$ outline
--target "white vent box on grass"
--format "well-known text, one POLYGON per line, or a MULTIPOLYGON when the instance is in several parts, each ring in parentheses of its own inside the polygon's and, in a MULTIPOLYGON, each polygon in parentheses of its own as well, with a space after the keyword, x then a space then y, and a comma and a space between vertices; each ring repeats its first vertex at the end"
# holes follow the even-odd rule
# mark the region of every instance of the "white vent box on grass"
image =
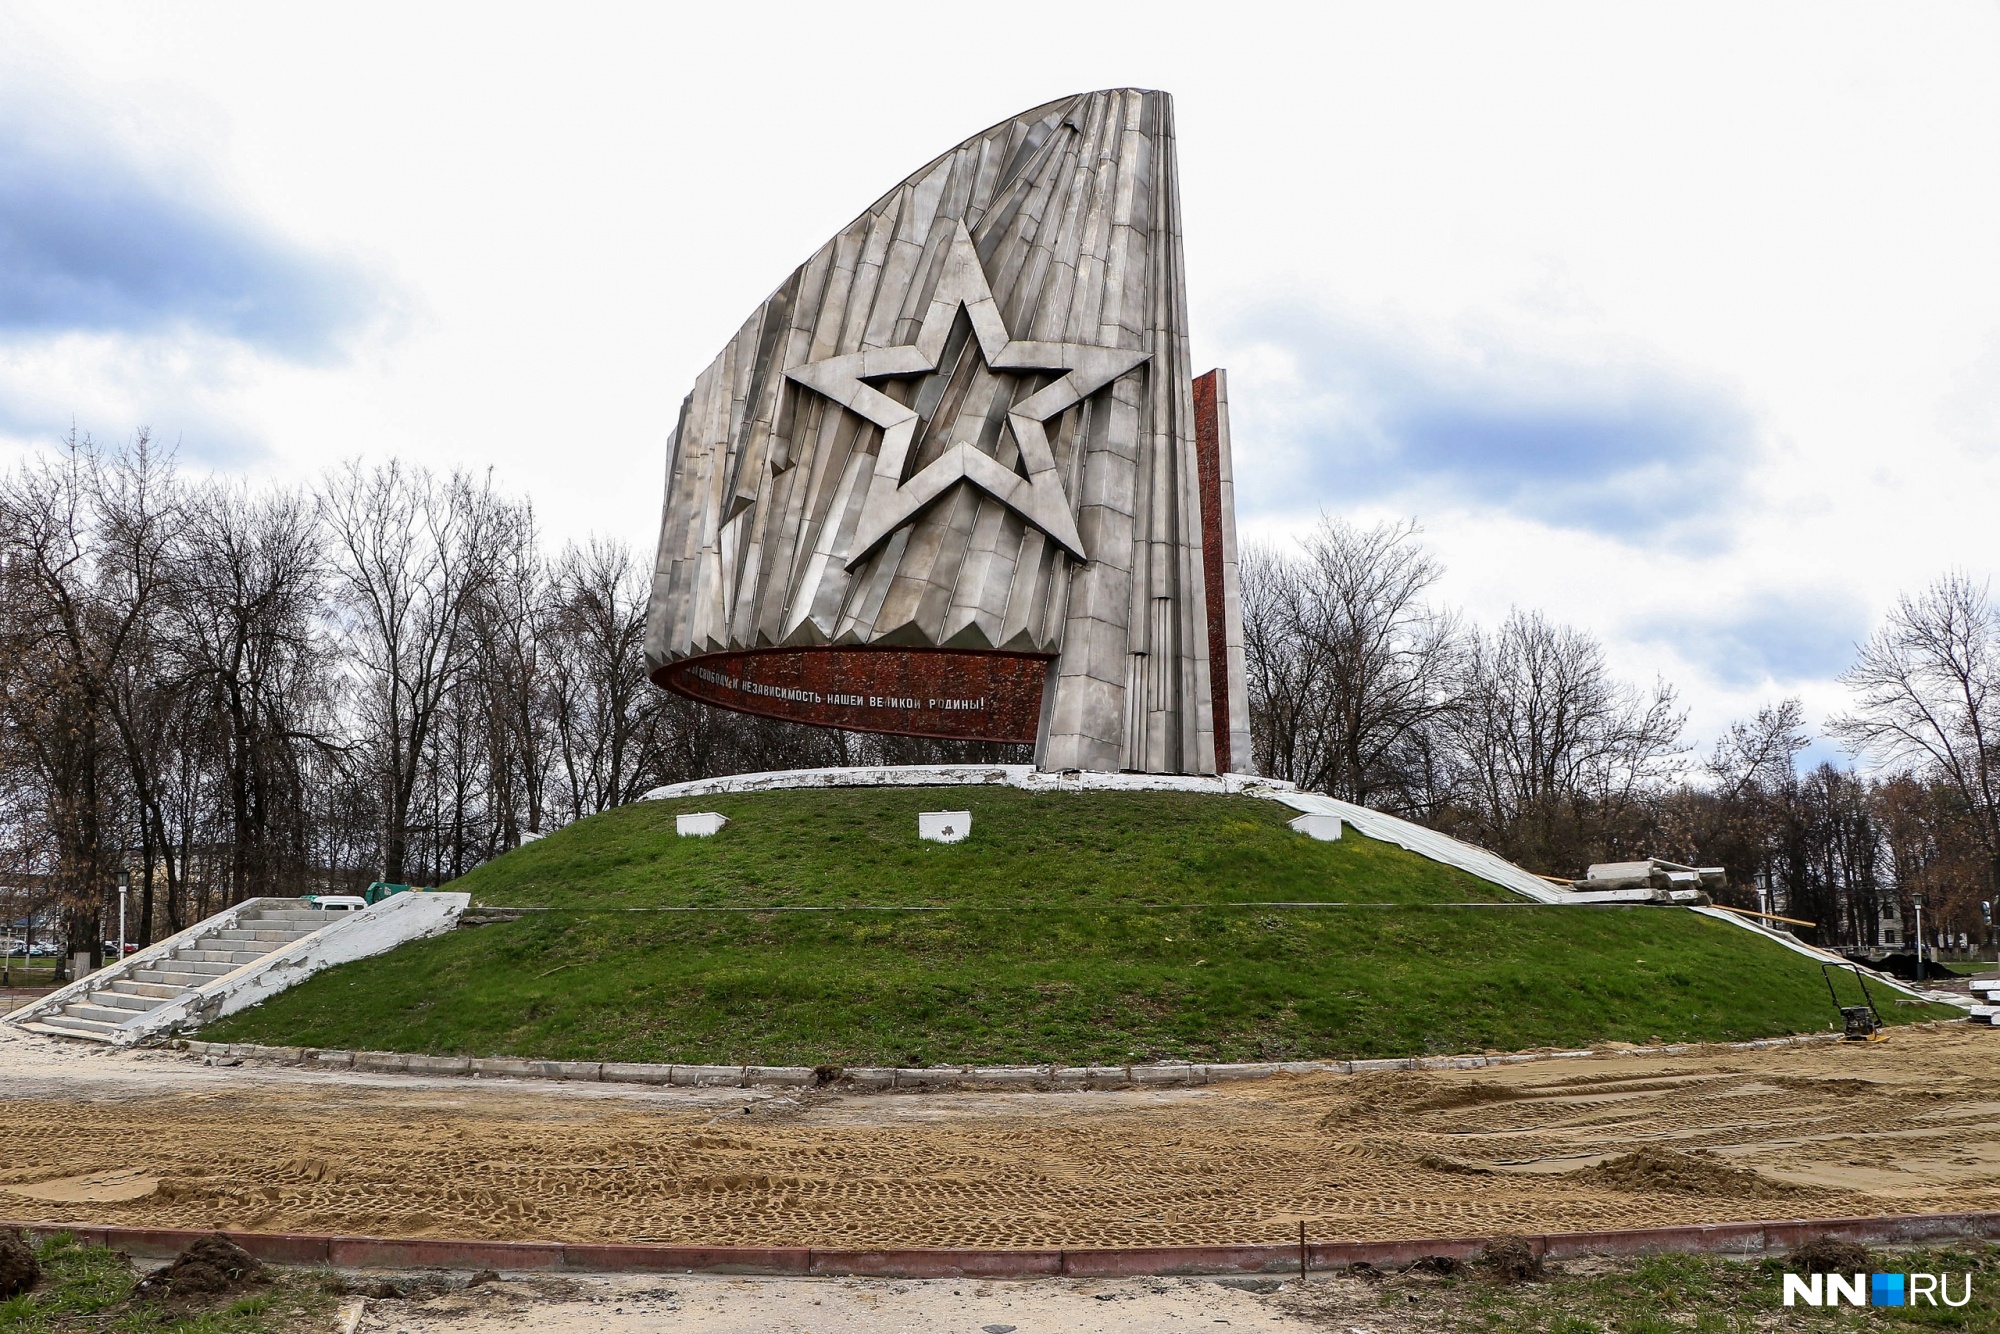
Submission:
POLYGON ((1342 820, 1338 815, 1308 813, 1299 816, 1290 822, 1288 827, 1317 841, 1338 841, 1342 836, 1343 831, 1342 820))
POLYGON ((921 840, 948 843, 963 841, 968 836, 971 825, 971 815, 969 811, 945 811, 941 812, 924 812, 919 814, 919 836, 921 840))
POLYGON ((729 821, 723 815, 713 812, 680 813, 676 817, 677 834, 684 837, 709 837, 719 832, 729 821))

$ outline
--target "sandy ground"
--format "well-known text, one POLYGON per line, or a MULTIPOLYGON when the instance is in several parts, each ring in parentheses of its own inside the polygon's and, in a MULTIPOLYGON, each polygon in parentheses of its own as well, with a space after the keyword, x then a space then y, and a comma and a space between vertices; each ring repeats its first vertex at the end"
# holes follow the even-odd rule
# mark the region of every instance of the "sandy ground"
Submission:
POLYGON ((1028 1334, 1163 1334, 1170 1331, 1255 1331, 1384 1334, 1437 1327, 1427 1282, 1414 1278, 1374 1284, 1344 1277, 1315 1276, 1303 1290, 1295 1280, 1212 1281, 1181 1279, 1004 1282, 771 1279, 511 1276, 458 1291, 364 1303, 356 1334, 509 1334, 533 1327, 591 1334, 646 1334, 667 1329, 715 1334, 888 1334, 892 1331, 962 1330, 1028 1334))
POLYGON ((1765 1218, 2000 1208, 2000 1032, 1959 1025, 1897 1032, 1888 1043, 1559 1061, 1467 1072, 1283 1079, 1197 1090, 981 1094, 807 1094, 355 1075, 260 1066, 212 1067, 176 1053, 118 1053, 0 1030, 0 1218, 28 1221, 528 1239, 866 1246, 1070 1246, 1288 1241, 1304 1218, 1314 1239, 1482 1235, 1765 1218), (1604 1159, 1646 1147, 1713 1151, 1712 1168, 1680 1182, 1591 1170, 1604 1159))
POLYGON ((893 1330, 977 1330, 1029 1334, 1159 1334, 1164 1330, 1268 1330, 1279 1333, 1355 1329, 1384 1334, 1417 1328, 1359 1280, 1316 1279, 1303 1295, 1295 1282, 1267 1280, 1237 1287, 1198 1280, 979 1282, 969 1280, 868 1280, 864 1278, 715 1278, 711 1276, 542 1278, 515 1275, 459 1290, 364 1302, 356 1334, 499 1334, 504 1330, 576 1330, 590 1334, 649 1334, 654 1330, 699 1330, 704 1334, 887 1334, 893 1330))

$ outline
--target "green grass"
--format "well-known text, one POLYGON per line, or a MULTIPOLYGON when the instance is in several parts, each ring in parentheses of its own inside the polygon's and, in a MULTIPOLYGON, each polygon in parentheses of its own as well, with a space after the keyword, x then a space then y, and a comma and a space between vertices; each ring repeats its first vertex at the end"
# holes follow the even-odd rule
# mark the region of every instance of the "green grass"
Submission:
POLYGON ((110 1331, 114 1334, 266 1334, 277 1331, 325 1328, 336 1301, 335 1289, 297 1271, 271 1270, 273 1282, 252 1292, 169 1304, 133 1298, 134 1274, 126 1257, 107 1248, 81 1244, 66 1232, 43 1236, 35 1247, 44 1275, 32 1291, 0 1302, 0 1334, 73 1334, 77 1331, 110 1331))
POLYGON ((1954 1330, 1969 1334, 2000 1334, 2000 1248, 1973 1243, 1877 1253, 1873 1266, 1883 1272, 1950 1274, 1950 1295, 1960 1297, 1966 1272, 1972 1275, 1972 1299, 1965 1307, 1839 1308, 1784 1307, 1781 1292, 1785 1262, 1774 1258, 1747 1264, 1713 1255, 1662 1255, 1625 1262, 1603 1272, 1571 1277, 1558 1273, 1547 1281, 1503 1287, 1476 1277, 1423 1285, 1404 1280, 1393 1284, 1399 1313, 1424 1313, 1446 1328, 1508 1334, 1754 1334, 1758 1331, 1954 1330), (1409 1301, 1408 1290, 1417 1289, 1417 1301, 1409 1301))
MULTIPOLYGON (((580 1059, 821 1065, 1084 1062, 1367 1057, 1654 1040, 1734 1040, 1827 1027, 1834 1016, 1816 964, 1748 933, 1677 909, 1453 906, 1521 902, 1493 885, 1351 831, 1336 844, 1315 843, 1284 828, 1288 809, 1265 800, 1154 793, 1047 795, 986 789, 784 792, 632 806, 586 821, 488 864, 456 883, 481 904, 552 909, 419 943, 331 971, 207 1030, 206 1038, 288 1045, 580 1059), (973 838, 955 846, 921 844, 913 836, 917 811, 944 806, 973 810, 973 838), (947 904, 942 912, 659 912, 628 909, 947 904), (719 809, 734 822, 712 840, 674 837, 676 809, 719 809), (1298 910, 1245 906, 1260 901, 1331 901, 1365 906, 1298 910)), ((1936 1017, 1942 1009, 1890 1006, 1892 1020, 1936 1017)))
POLYGON ((843 789, 776 792, 636 803, 579 823, 486 864, 451 885, 484 905, 606 908, 654 906, 924 904, 955 905, 1364 900, 1374 902, 1502 901, 1515 897, 1484 881, 1379 842, 1351 836, 1334 843, 1316 843, 1285 827, 1295 812, 1265 799, 1174 793, 1032 794, 1004 786, 948 789, 843 789), (939 809, 971 810, 973 837, 954 845, 924 844, 914 837, 918 812, 939 809), (716 810, 734 822, 712 839, 677 837, 675 815, 716 810))

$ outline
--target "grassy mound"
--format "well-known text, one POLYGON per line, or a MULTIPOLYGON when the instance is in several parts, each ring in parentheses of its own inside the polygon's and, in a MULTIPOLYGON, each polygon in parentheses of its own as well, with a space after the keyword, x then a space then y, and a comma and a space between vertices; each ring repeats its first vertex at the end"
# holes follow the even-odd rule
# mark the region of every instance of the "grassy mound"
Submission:
MULTIPOLYGON (((1824 1028, 1834 1016, 1816 964, 1753 935, 1678 909, 1536 907, 1469 875, 1355 833, 1323 845, 1288 830, 1289 809, 1266 800, 1173 793, 1033 794, 999 788, 791 791, 636 804, 577 824, 487 864, 454 884, 481 905, 539 909, 518 921, 463 930, 331 971, 208 1030, 215 1040, 478 1055, 755 1064, 1114 1063, 1149 1059, 1242 1060, 1503 1050, 1615 1040, 1733 1040, 1824 1028), (970 808, 973 836, 957 846, 918 842, 918 811, 970 808), (676 838, 675 814, 718 809, 733 822, 713 839, 676 838)), ((1932 1016, 1929 1008, 1891 1006, 1893 1020, 1932 1016)))

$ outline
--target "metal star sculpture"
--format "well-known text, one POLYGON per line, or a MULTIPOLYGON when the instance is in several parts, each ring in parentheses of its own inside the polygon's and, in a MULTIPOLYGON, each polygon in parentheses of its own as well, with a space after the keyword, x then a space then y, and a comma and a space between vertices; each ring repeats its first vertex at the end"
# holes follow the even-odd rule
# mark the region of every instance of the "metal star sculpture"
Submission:
POLYGON ((1011 340, 967 229, 961 221, 914 343, 835 356, 787 371, 788 378, 812 389, 883 428, 883 439, 846 568, 854 568, 922 509, 959 481, 968 482, 1009 507, 1080 561, 1088 559, 1043 424, 1149 359, 1150 353, 1086 344, 1011 340), (869 380, 913 376, 935 371, 959 307, 965 308, 983 357, 991 369, 1021 372, 1064 370, 1068 373, 1010 408, 1007 416, 1020 450, 1025 477, 969 443, 957 443, 906 481, 902 479, 919 414, 865 383, 869 380))

